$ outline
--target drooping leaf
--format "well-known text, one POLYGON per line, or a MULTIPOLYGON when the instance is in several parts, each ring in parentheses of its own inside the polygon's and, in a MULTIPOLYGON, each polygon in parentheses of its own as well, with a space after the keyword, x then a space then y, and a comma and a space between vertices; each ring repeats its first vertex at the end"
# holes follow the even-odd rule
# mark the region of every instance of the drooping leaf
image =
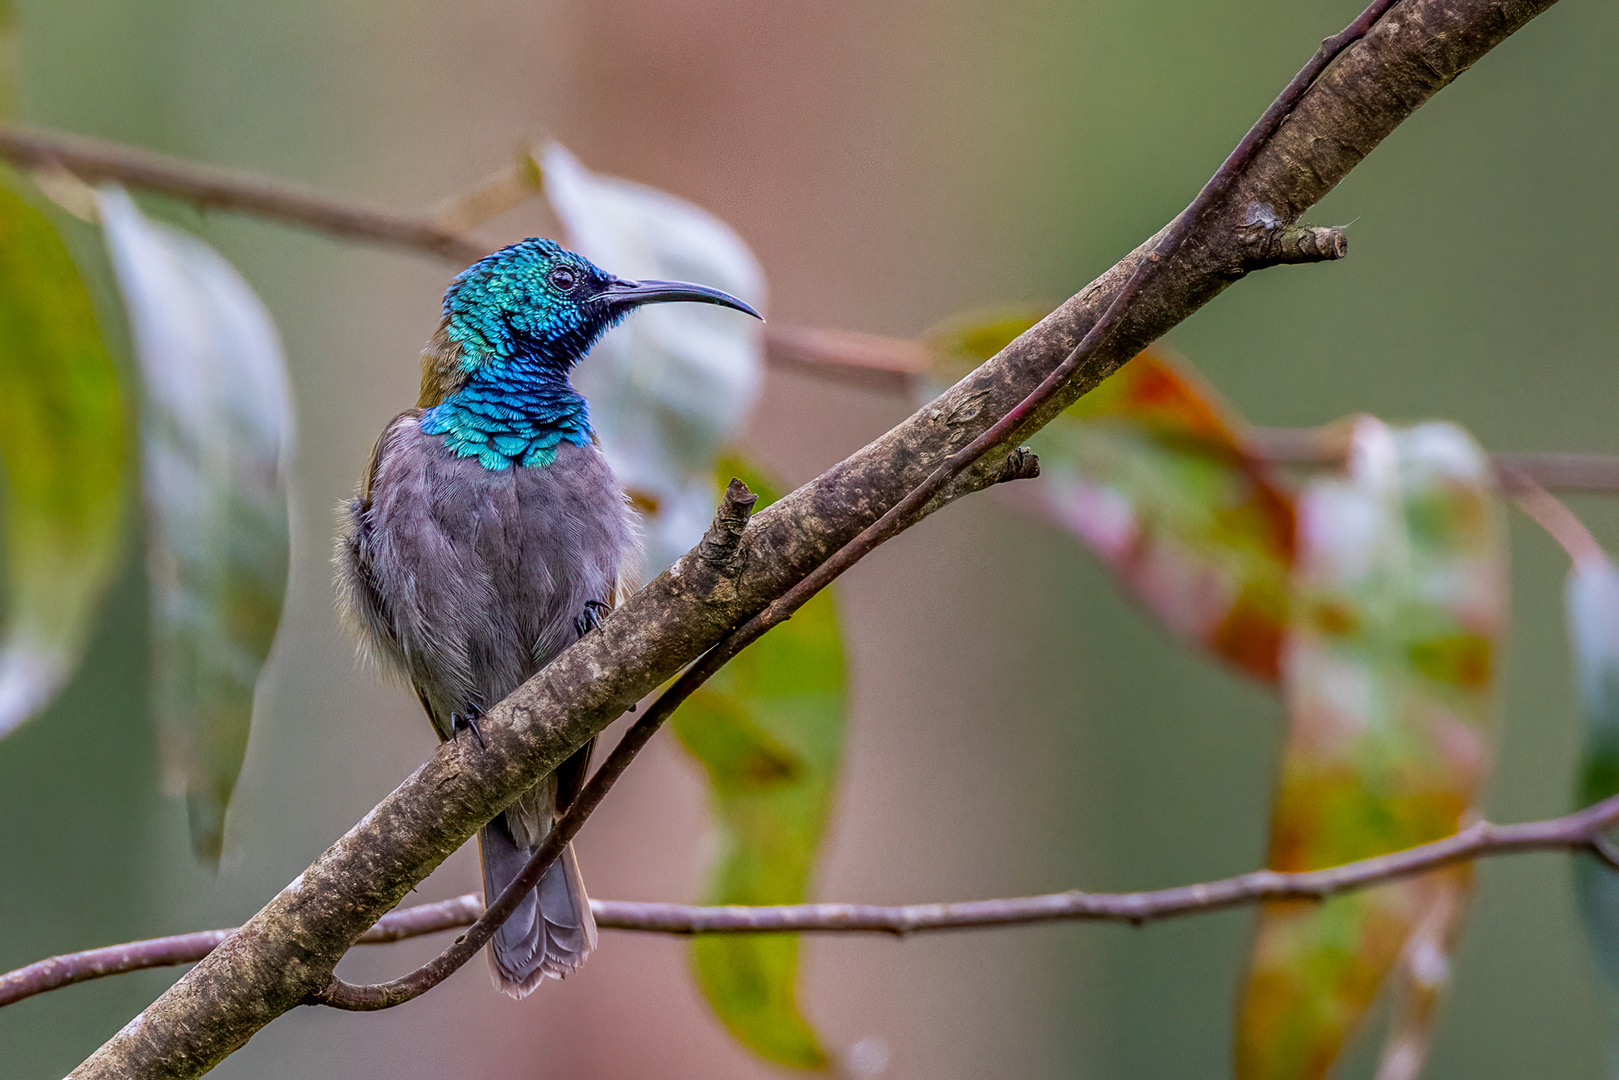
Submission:
MULTIPOLYGON (((1294 614, 1282 659, 1289 726, 1273 813, 1269 866, 1288 871, 1319 869, 1435 840, 1455 832, 1472 806, 1488 770, 1495 662, 1505 612, 1504 537, 1488 459, 1464 432, 1449 424, 1427 424, 1399 431, 1363 417, 1353 427, 1348 475, 1317 478, 1300 495, 1294 614)), ((1416 928, 1442 903, 1462 904, 1468 871, 1456 868, 1324 901, 1269 903, 1262 908, 1238 1026, 1236 1075, 1241 1080, 1323 1078, 1416 928)))
MULTIPOLYGON (((704 766, 710 785, 710 803, 721 843, 704 900, 705 904, 793 904, 804 901, 829 813, 842 748, 845 713, 845 666, 836 613, 831 592, 823 592, 728 664, 676 712, 671 724, 684 747, 704 766)), ((798 957, 797 935, 709 935, 696 938, 692 950, 698 981, 716 1014, 738 1040, 768 1060, 796 1068, 823 1069, 829 1061, 815 1033, 799 1011, 795 986, 798 957)), ((754 471, 734 462, 721 462, 721 483, 739 475, 765 504, 776 496, 754 471)))
MULTIPOLYGON (((1041 477, 1010 492, 1020 502, 1079 537, 1109 565, 1124 588, 1174 631, 1260 680, 1275 682, 1279 675, 1280 647, 1288 616, 1288 595, 1294 543, 1294 502, 1242 443, 1241 424, 1209 388, 1163 350, 1141 353, 1030 440, 1041 460, 1041 477)), ((991 356, 1034 321, 1021 310, 954 324, 931 339, 942 360, 939 374, 947 376, 991 356)))
POLYGON ((4 184, 0 184, 0 444, 5 480, 5 626, 0 642, 0 736, 47 705, 79 660, 95 611, 115 568, 120 548, 128 455, 125 413, 116 372, 104 345, 86 289, 66 249, 49 221, 4 184))
POLYGON ((270 317, 250 287, 219 254, 194 237, 145 218, 121 188, 108 187, 97 198, 106 238, 126 306, 143 381, 142 442, 154 643, 154 695, 169 786, 186 796, 194 849, 203 860, 217 861, 222 847, 225 812, 245 753, 256 685, 278 625, 287 579, 289 540, 285 473, 292 441, 292 406, 278 338, 270 317))
MULTIPOLYGON (((1581 807, 1619 793, 1619 571, 1606 557, 1576 559, 1565 585, 1565 603, 1579 699, 1584 720, 1581 766, 1576 795, 1581 807)), ((1619 875, 1590 857, 1577 859, 1574 866, 1576 892, 1586 930, 1599 966, 1611 989, 1619 992, 1619 875)))
POLYGON ((1291 496, 1273 482, 1264 464, 1245 451, 1236 425, 1212 391, 1162 352, 1142 353, 1030 441, 1042 463, 1042 478, 1028 489, 1046 515, 1074 532, 1108 563, 1126 589, 1174 631, 1257 678, 1271 683, 1279 676, 1280 645, 1288 617, 1288 585, 1294 546, 1294 508, 1291 496))
MULTIPOLYGON (((647 571, 658 573, 701 538, 713 509, 712 471, 717 455, 739 434, 750 413, 762 375, 762 338, 758 322, 741 314, 707 305, 686 303, 650 305, 607 334, 575 374, 607 457, 644 515, 647 571)), ((622 277, 689 281, 724 290, 764 311, 764 277, 748 247, 730 228, 709 213, 664 192, 629 181, 590 173, 560 145, 552 144, 543 155, 544 193, 568 232, 568 244, 606 270, 622 277)))

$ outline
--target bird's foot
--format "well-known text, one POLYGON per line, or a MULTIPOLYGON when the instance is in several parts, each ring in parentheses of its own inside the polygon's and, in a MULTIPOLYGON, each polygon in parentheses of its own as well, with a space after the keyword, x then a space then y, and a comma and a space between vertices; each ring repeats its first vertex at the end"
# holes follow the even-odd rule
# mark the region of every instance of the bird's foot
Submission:
POLYGON ((470 730, 478 743, 480 749, 486 749, 486 745, 481 732, 480 721, 483 715, 481 708, 474 704, 468 706, 464 713, 451 713, 452 735, 457 738, 460 730, 465 729, 470 730))
POLYGON ((584 610, 574 621, 577 636, 582 637, 590 631, 599 628, 603 614, 611 609, 609 605, 602 601, 592 599, 585 602, 584 610))

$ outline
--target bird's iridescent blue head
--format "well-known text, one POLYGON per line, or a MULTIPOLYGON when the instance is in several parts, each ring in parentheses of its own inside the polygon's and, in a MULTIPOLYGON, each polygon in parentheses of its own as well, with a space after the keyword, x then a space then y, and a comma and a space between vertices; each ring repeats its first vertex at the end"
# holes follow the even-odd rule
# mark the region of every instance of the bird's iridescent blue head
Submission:
POLYGON ((592 437, 584 402, 568 383, 567 374, 604 332, 637 307, 649 303, 683 301, 716 304, 760 318, 748 304, 719 290, 683 282, 623 280, 601 270, 589 261, 548 239, 530 238, 489 255, 458 275, 444 296, 444 320, 423 358, 421 430, 443 437, 446 447, 460 456, 474 456, 491 469, 549 464, 562 440, 585 446, 592 437))
POLYGON ((717 304, 759 317, 749 305, 725 293, 699 285, 678 282, 622 280, 601 270, 588 260, 545 238, 529 238, 489 255, 458 275, 444 296, 444 312, 449 339, 461 349, 461 363, 470 374, 485 365, 526 354, 565 371, 580 360, 601 334, 638 306, 649 303, 683 301, 717 304))

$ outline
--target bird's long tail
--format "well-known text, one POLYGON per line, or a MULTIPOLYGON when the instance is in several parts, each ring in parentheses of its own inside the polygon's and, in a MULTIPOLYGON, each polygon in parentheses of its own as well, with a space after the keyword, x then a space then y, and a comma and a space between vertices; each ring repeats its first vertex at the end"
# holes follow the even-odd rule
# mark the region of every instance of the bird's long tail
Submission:
MULTIPOLYGON (((597 929, 571 842, 533 890, 491 939, 488 952, 495 983, 506 994, 519 1000, 527 995, 546 977, 561 978, 578 968, 597 944, 597 929)), ((492 903, 509 882, 517 877, 533 852, 516 844, 503 813, 480 831, 479 838, 486 904, 492 903)))

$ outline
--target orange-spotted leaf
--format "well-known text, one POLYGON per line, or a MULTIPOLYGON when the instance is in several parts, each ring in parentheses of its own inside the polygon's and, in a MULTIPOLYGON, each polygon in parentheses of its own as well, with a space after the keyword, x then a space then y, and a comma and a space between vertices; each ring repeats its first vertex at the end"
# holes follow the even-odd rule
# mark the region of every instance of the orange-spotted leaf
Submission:
POLYGON ((1046 516, 1077 534, 1108 563, 1125 587, 1176 633, 1195 642, 1254 677, 1272 683, 1279 675, 1280 648, 1288 615, 1288 581, 1294 546, 1294 502, 1242 443, 1240 425, 1207 386, 1164 352, 1142 353, 1047 427, 1032 442, 1041 459, 1042 476, 1026 493, 1046 516))
MULTIPOLYGON (((1364 417, 1353 424, 1347 475, 1318 477, 1300 493, 1292 620, 1282 656, 1289 725, 1272 820, 1269 866, 1284 871, 1313 870, 1420 844, 1454 833, 1470 811, 1488 769, 1495 661, 1505 617, 1504 535, 1488 457, 1454 425, 1431 423, 1400 431, 1364 417)), ((1466 871, 1450 870, 1320 902, 1270 903, 1262 909, 1238 1025, 1236 1073, 1239 1080, 1301 1080, 1325 1076, 1379 989, 1419 927, 1432 927, 1446 904, 1460 912, 1468 888, 1466 871)), ((1427 935, 1427 959, 1442 958, 1458 914, 1427 935)), ((1410 1057, 1410 1038, 1426 1029, 1416 1014, 1396 1034, 1410 1057)), ((1432 1004, 1414 1001, 1419 1014, 1432 1004)))

